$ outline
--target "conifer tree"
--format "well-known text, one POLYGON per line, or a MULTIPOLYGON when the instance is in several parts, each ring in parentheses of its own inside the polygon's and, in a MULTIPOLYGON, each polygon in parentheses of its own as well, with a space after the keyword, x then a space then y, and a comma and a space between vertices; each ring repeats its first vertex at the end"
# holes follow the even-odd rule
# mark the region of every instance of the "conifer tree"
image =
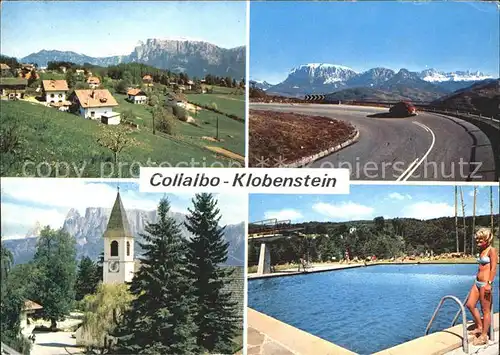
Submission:
POLYGON ((53 230, 48 226, 41 231, 37 244, 37 249, 33 261, 37 271, 37 275, 34 288, 37 292, 33 297, 35 301, 43 306, 42 312, 45 317, 51 320, 51 328, 55 330, 58 321, 63 319, 70 312, 75 297, 74 288, 76 276, 76 255, 75 240, 66 232, 61 229, 57 230, 53 230))
POLYGON ((193 320, 194 302, 192 283, 186 267, 186 241, 182 238, 179 226, 174 219, 168 216, 170 206, 167 199, 161 199, 158 208, 158 222, 148 224, 143 235, 145 242, 139 244, 144 252, 141 260, 141 266, 131 282, 130 291, 134 297, 129 310, 125 312, 120 325, 113 335, 118 338, 114 351, 118 354, 174 354, 178 355, 199 353, 196 343, 196 326, 193 320))
POLYGON ((195 195, 193 202, 194 209, 189 209, 190 214, 186 218, 185 226, 193 235, 188 247, 188 259, 192 262, 189 266, 194 282, 198 308, 194 319, 198 327, 197 338, 198 345, 210 353, 215 352, 228 353, 232 352, 233 340, 240 322, 237 311, 237 303, 233 299, 233 295, 228 289, 234 269, 221 266, 227 260, 228 250, 228 244, 224 239, 224 228, 219 228, 220 214, 217 203, 212 194, 203 193, 195 195))
POLYGON ((75 285, 75 299, 78 301, 82 300, 86 295, 93 294, 97 289, 102 273, 102 269, 87 256, 81 259, 78 267, 78 271, 76 280, 75 285))

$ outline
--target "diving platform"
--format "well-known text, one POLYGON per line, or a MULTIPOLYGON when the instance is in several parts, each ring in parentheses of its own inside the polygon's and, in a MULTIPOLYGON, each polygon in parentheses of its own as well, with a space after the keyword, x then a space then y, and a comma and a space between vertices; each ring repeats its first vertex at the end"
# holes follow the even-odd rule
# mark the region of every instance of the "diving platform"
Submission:
POLYGON ((271 264, 270 247, 268 243, 281 239, 289 239, 295 237, 307 237, 302 231, 305 229, 302 227, 293 226, 289 220, 280 221, 276 219, 268 219, 250 223, 248 227, 248 242, 261 242, 257 274, 260 275, 271 273, 271 264))

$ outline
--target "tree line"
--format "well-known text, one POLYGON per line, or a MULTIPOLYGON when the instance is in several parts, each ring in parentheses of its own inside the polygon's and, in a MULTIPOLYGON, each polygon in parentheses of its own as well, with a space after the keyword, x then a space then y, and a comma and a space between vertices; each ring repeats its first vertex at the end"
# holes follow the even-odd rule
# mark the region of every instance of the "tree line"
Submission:
MULTIPOLYGON (((309 237, 298 237, 273 241, 270 245, 271 260, 273 265, 291 263, 297 263, 301 257, 305 256, 309 261, 318 262, 323 262, 343 259, 347 250, 351 258, 356 257, 363 259, 374 256, 381 260, 403 256, 421 255, 431 251, 435 254, 463 251, 470 253, 473 241, 471 237, 476 229, 481 226, 491 227, 493 218, 489 215, 464 217, 466 228, 455 228, 455 219, 451 217, 445 217, 429 220, 420 220, 408 218, 396 218, 387 220, 382 217, 377 217, 371 221, 352 221, 343 223, 325 222, 312 222, 292 224, 292 227, 298 227, 303 228, 302 232, 309 237)), ((260 243, 249 243, 248 258, 248 266, 257 265, 259 256, 260 243)), ((496 229, 494 233, 498 239, 498 227, 492 226, 496 229)), ((495 214, 494 218, 499 220, 500 214, 495 214)))
POLYGON ((206 84, 235 88, 244 86, 244 78, 238 79, 227 76, 223 77, 208 74, 203 78, 190 78, 188 74, 183 72, 179 73, 173 72, 167 69, 160 69, 146 64, 138 63, 125 63, 104 67, 92 65, 87 63, 83 65, 79 65, 71 62, 63 61, 48 61, 47 70, 58 70, 62 66, 66 67, 71 73, 78 69, 84 69, 86 73, 90 72, 94 75, 98 76, 102 79, 107 77, 117 81, 124 81, 125 85, 121 86, 141 85, 145 75, 150 75, 155 83, 159 83, 167 86, 172 84, 183 85, 187 85, 191 80, 195 85, 201 83, 201 80, 204 80, 206 84))
POLYGON ((211 194, 197 194, 192 200, 192 206, 184 224, 193 236, 189 241, 181 235, 180 225, 170 215, 170 202, 165 198, 158 203, 158 222, 148 224, 143 235, 144 243, 139 243, 144 253, 139 257, 140 267, 130 284, 102 284, 102 257, 96 262, 84 257, 77 265, 74 238, 61 229, 54 230, 47 226, 41 232, 33 262, 12 266, 12 254, 1 244, 2 262, 1 341, 25 354, 29 354, 30 343, 20 334, 20 312, 25 300, 30 299, 44 306, 39 316, 51 321, 51 329, 57 329, 57 323, 65 318, 73 308, 80 308, 84 313, 83 329, 95 340, 87 344, 87 350, 92 353, 111 354, 161 354, 232 353, 240 346, 232 340, 242 332, 242 322, 238 310, 239 305, 230 290, 234 269, 221 266, 227 259, 228 244, 224 239, 224 227, 219 227, 220 215, 217 202, 211 194))

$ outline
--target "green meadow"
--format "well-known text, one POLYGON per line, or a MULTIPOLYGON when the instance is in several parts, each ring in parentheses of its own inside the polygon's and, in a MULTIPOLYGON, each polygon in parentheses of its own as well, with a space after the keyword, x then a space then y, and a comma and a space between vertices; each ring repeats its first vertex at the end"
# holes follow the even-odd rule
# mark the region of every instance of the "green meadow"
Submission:
MULTIPOLYGON (((223 148, 238 154, 244 157, 245 151, 245 127, 244 123, 211 111, 202 109, 196 113, 187 110, 187 114, 195 119, 196 125, 178 120, 175 121, 174 136, 198 146, 215 146, 223 148), (220 141, 210 141, 202 137, 216 137, 217 131, 217 120, 220 141)), ((114 111, 121 112, 131 110, 135 116, 133 122, 146 129, 152 132, 153 123, 152 110, 150 106, 144 105, 132 104, 126 100, 126 95, 118 94, 113 94, 120 105, 114 111)), ((201 97, 211 94, 198 94, 192 96, 197 96, 201 97)), ((244 101, 243 108, 239 113, 244 116, 244 101)))
MULTIPOLYGON (((105 177, 113 177, 112 172, 114 156, 112 151, 99 145, 97 141, 103 129, 119 129, 114 126, 106 126, 98 122, 84 119, 74 114, 62 112, 42 105, 21 101, 2 101, 0 113, 2 136, 16 143, 10 145, 2 160, 2 176, 47 176, 50 169, 50 176, 54 176, 56 166, 61 169, 60 174, 73 177, 100 177, 102 168, 105 177), (83 169, 80 174, 75 171, 74 165, 83 169), (23 173, 23 165, 28 166, 27 170, 23 173), (70 171, 65 171, 67 166, 71 166, 70 171), (35 167, 42 169, 37 172, 35 167)), ((174 166, 178 164, 189 164, 193 160, 200 166, 229 166, 231 161, 202 148, 201 144, 195 144, 197 128, 179 121, 179 132, 190 132, 191 136, 181 139, 177 136, 171 137, 161 134, 153 135, 149 129, 133 130, 130 136, 137 143, 125 146, 118 158, 119 164, 133 164, 133 168, 126 167, 121 170, 121 177, 138 177, 139 166, 155 166, 162 163, 166 166, 174 166)), ((134 112, 146 122, 152 118, 146 114, 147 108, 136 105, 134 112)), ((236 138, 239 142, 233 144, 233 148, 244 147, 243 132, 236 138)), ((228 121, 222 124, 227 126, 224 132, 232 131, 228 121)), ((124 104, 117 111, 126 108, 124 104)), ((208 126, 202 129, 208 132, 208 126)))

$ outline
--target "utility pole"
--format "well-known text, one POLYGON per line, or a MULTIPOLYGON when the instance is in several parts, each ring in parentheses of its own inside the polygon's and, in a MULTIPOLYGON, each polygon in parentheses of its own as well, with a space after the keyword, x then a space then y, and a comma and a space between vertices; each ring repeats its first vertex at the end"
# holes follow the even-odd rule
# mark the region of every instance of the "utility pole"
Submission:
MULTIPOLYGON (((494 230, 494 220, 493 203, 493 186, 490 186, 490 214, 491 222, 490 220, 491 227, 491 231, 493 234, 494 230)), ((500 233, 500 228, 499 231, 500 233)), ((497 235, 496 237, 498 237, 497 235)))
POLYGON ((455 227, 456 245, 456 251, 458 254, 459 250, 459 244, 458 225, 458 189, 456 185, 455 187, 455 227))
POLYGON ((476 202, 477 192, 477 188, 478 187, 474 186, 473 197, 473 218, 472 227, 471 246, 471 253, 473 256, 474 252, 474 240, 475 228, 476 210, 476 202))
POLYGON ((466 253, 466 223, 465 210, 465 206, 463 196, 463 190, 461 186, 460 188, 460 193, 462 209, 463 221, 463 231, 464 235, 463 238, 464 242, 464 246, 463 249, 465 255, 466 253))
POLYGON ((219 117, 217 114, 216 119, 216 139, 218 142, 219 138, 219 117))

